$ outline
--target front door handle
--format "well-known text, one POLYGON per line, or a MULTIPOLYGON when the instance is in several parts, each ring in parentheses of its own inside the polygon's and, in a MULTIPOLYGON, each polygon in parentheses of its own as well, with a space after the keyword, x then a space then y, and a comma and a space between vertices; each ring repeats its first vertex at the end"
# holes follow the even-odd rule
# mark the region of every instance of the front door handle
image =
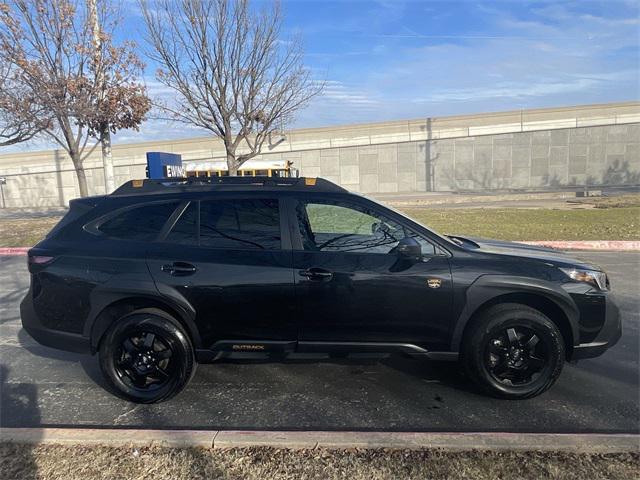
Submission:
POLYGON ((197 268, 193 265, 185 262, 175 262, 171 264, 166 264, 161 267, 161 270, 174 276, 185 276, 190 275, 196 272, 197 268))
POLYGON ((327 270, 319 268, 311 268, 299 271, 299 275, 308 279, 312 281, 328 281, 332 279, 333 273, 327 270))

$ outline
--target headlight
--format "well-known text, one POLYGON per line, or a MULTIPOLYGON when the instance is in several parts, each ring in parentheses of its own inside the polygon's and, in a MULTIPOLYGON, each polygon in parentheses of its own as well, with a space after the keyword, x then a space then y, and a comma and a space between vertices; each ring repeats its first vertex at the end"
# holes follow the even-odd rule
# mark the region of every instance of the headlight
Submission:
POLYGON ((565 269, 561 268, 560 270, 566 274, 570 278, 576 281, 588 283, 603 291, 608 291, 610 286, 608 278, 605 272, 588 270, 574 269, 565 269))

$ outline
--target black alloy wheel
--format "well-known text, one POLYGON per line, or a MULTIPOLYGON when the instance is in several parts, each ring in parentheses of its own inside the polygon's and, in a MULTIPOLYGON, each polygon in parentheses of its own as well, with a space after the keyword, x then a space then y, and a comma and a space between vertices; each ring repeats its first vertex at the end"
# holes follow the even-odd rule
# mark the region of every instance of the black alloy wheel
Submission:
POLYGON ((556 324, 540 311, 525 305, 510 303, 493 305, 474 319, 465 331, 461 348, 461 363, 468 377, 486 392, 497 397, 512 399, 531 398, 544 392, 554 384, 562 370, 565 358, 565 346, 563 337, 556 324))
POLYGON ((171 360, 173 353, 166 339, 151 332, 141 330, 137 332, 133 332, 122 341, 120 347, 114 351, 115 357, 116 372, 124 382, 128 383, 133 388, 145 391, 160 388, 172 377, 174 364, 171 360))
POLYGON ((497 332, 488 340, 486 356, 487 368, 496 380, 507 385, 525 385, 535 381, 549 365, 549 349, 544 340, 532 329, 521 326, 513 326, 497 332))
POLYGON ((164 311, 150 308, 133 312, 116 321, 105 334, 100 343, 99 350, 100 367, 112 392, 128 400, 139 403, 154 403, 167 400, 181 391, 193 376, 196 366, 194 350, 190 340, 180 323, 164 311))

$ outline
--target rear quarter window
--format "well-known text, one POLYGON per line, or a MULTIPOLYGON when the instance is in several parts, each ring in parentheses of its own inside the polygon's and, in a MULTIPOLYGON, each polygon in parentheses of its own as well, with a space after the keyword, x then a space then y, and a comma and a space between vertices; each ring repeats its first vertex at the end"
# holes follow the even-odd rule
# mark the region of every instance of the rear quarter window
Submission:
POLYGON ((98 231, 110 237, 128 240, 148 241, 156 238, 180 202, 164 202, 133 207, 120 212, 109 218, 98 226, 98 231))
POLYGON ((86 213, 91 210, 92 206, 86 205, 88 206, 79 206, 75 208, 71 208, 46 236, 46 238, 50 238, 59 233, 62 229, 76 220, 86 213))

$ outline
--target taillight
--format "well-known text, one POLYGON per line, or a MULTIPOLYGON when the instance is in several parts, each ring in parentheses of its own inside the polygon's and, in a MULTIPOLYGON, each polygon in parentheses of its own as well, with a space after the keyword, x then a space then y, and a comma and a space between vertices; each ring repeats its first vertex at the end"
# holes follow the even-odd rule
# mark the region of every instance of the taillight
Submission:
POLYGON ((55 257, 49 256, 35 255, 31 255, 28 257, 28 261, 29 265, 44 265, 49 263, 54 260, 55 257))

